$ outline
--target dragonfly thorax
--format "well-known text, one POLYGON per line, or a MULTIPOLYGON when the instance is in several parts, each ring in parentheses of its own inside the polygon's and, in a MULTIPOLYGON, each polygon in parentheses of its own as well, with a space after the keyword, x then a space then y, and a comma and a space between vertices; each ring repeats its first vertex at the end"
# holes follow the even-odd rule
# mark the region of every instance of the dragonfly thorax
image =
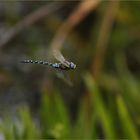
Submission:
POLYGON ((75 69, 76 67, 76 65, 72 62, 70 62, 69 68, 71 69, 75 69))

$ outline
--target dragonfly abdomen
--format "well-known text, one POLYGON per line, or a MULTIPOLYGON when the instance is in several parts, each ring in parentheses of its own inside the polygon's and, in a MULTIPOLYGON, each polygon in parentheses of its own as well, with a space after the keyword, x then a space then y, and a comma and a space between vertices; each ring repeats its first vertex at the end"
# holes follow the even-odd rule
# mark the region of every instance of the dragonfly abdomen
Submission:
POLYGON ((32 60, 24 60, 20 62, 23 63, 27 63, 38 64, 47 65, 51 65, 53 64, 46 61, 42 61, 32 60))
POLYGON ((26 63, 39 64, 46 65, 50 66, 54 68, 60 68, 60 63, 52 63, 45 61, 31 60, 24 60, 20 62, 22 63, 26 63))

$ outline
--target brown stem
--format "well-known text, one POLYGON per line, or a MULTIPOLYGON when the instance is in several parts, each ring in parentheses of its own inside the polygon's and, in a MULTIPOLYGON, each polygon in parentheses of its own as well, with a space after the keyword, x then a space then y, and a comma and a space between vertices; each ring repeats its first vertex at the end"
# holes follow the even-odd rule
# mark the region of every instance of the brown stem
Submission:
MULTIPOLYGON (((50 48, 53 52, 55 58, 60 61, 63 60, 63 61, 65 60, 62 54, 61 55, 61 50, 64 42, 71 30, 82 20, 83 20, 84 17, 99 4, 100 0, 85 0, 81 2, 75 9, 72 13, 67 19, 61 26, 56 33, 50 45, 50 48)), ((52 54, 51 52, 50 54, 52 54)))
POLYGON ((97 78, 101 72, 102 67, 104 60, 105 54, 107 50, 109 38, 111 33, 113 23, 115 19, 116 13, 118 9, 119 4, 119 0, 115 1, 114 0, 110 1, 104 16, 101 26, 99 33, 98 40, 97 38, 96 51, 95 56, 92 67, 92 73, 95 79, 96 78, 97 78))

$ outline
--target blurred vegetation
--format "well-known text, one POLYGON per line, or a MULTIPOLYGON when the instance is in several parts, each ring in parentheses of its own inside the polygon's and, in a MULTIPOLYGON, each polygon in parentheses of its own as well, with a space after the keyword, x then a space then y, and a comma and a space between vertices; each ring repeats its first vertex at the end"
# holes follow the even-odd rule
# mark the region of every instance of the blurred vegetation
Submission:
MULTIPOLYGON (((68 21, 67 18, 74 14, 75 9, 82 1, 57 2, 53 7, 54 2, 44 1, 29 2, 23 1, 3 2, 0 2, 0 93, 0 139, 66 139, 70 138, 83 139, 87 139, 91 138, 98 139, 120 139, 124 138, 129 139, 140 139, 140 112, 139 103, 140 95, 140 54, 140 17, 139 15, 140 1, 120 1, 116 2, 110 1, 101 1, 85 14, 85 17, 79 16, 77 21, 68 21), (56 76, 57 70, 44 66, 28 64, 28 65, 20 64, 20 61, 25 59, 44 60, 51 62, 56 62, 49 50, 51 42, 60 29, 64 29, 63 34, 66 38, 62 44, 62 52, 67 59, 75 63, 78 67, 74 70, 64 72, 70 76, 73 86, 69 86, 65 80, 56 76), (31 13, 39 9, 45 9, 44 5, 48 6, 52 4, 49 8, 50 12, 41 17, 31 13), (65 27, 62 25, 69 25, 69 27, 65 27), (30 20, 34 17, 37 20, 30 20), (47 57, 48 53, 52 57, 47 57)), ((45 14, 44 11, 39 14, 45 14)))

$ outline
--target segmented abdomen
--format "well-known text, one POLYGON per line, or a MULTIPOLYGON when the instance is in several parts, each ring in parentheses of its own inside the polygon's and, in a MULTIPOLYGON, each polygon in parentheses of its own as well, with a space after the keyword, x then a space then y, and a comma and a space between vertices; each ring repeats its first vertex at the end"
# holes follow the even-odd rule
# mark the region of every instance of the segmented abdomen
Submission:
POLYGON ((20 62, 23 63, 28 63, 37 64, 50 65, 51 66, 53 64, 46 61, 40 61, 34 60, 36 61, 30 60, 24 60, 20 62))

